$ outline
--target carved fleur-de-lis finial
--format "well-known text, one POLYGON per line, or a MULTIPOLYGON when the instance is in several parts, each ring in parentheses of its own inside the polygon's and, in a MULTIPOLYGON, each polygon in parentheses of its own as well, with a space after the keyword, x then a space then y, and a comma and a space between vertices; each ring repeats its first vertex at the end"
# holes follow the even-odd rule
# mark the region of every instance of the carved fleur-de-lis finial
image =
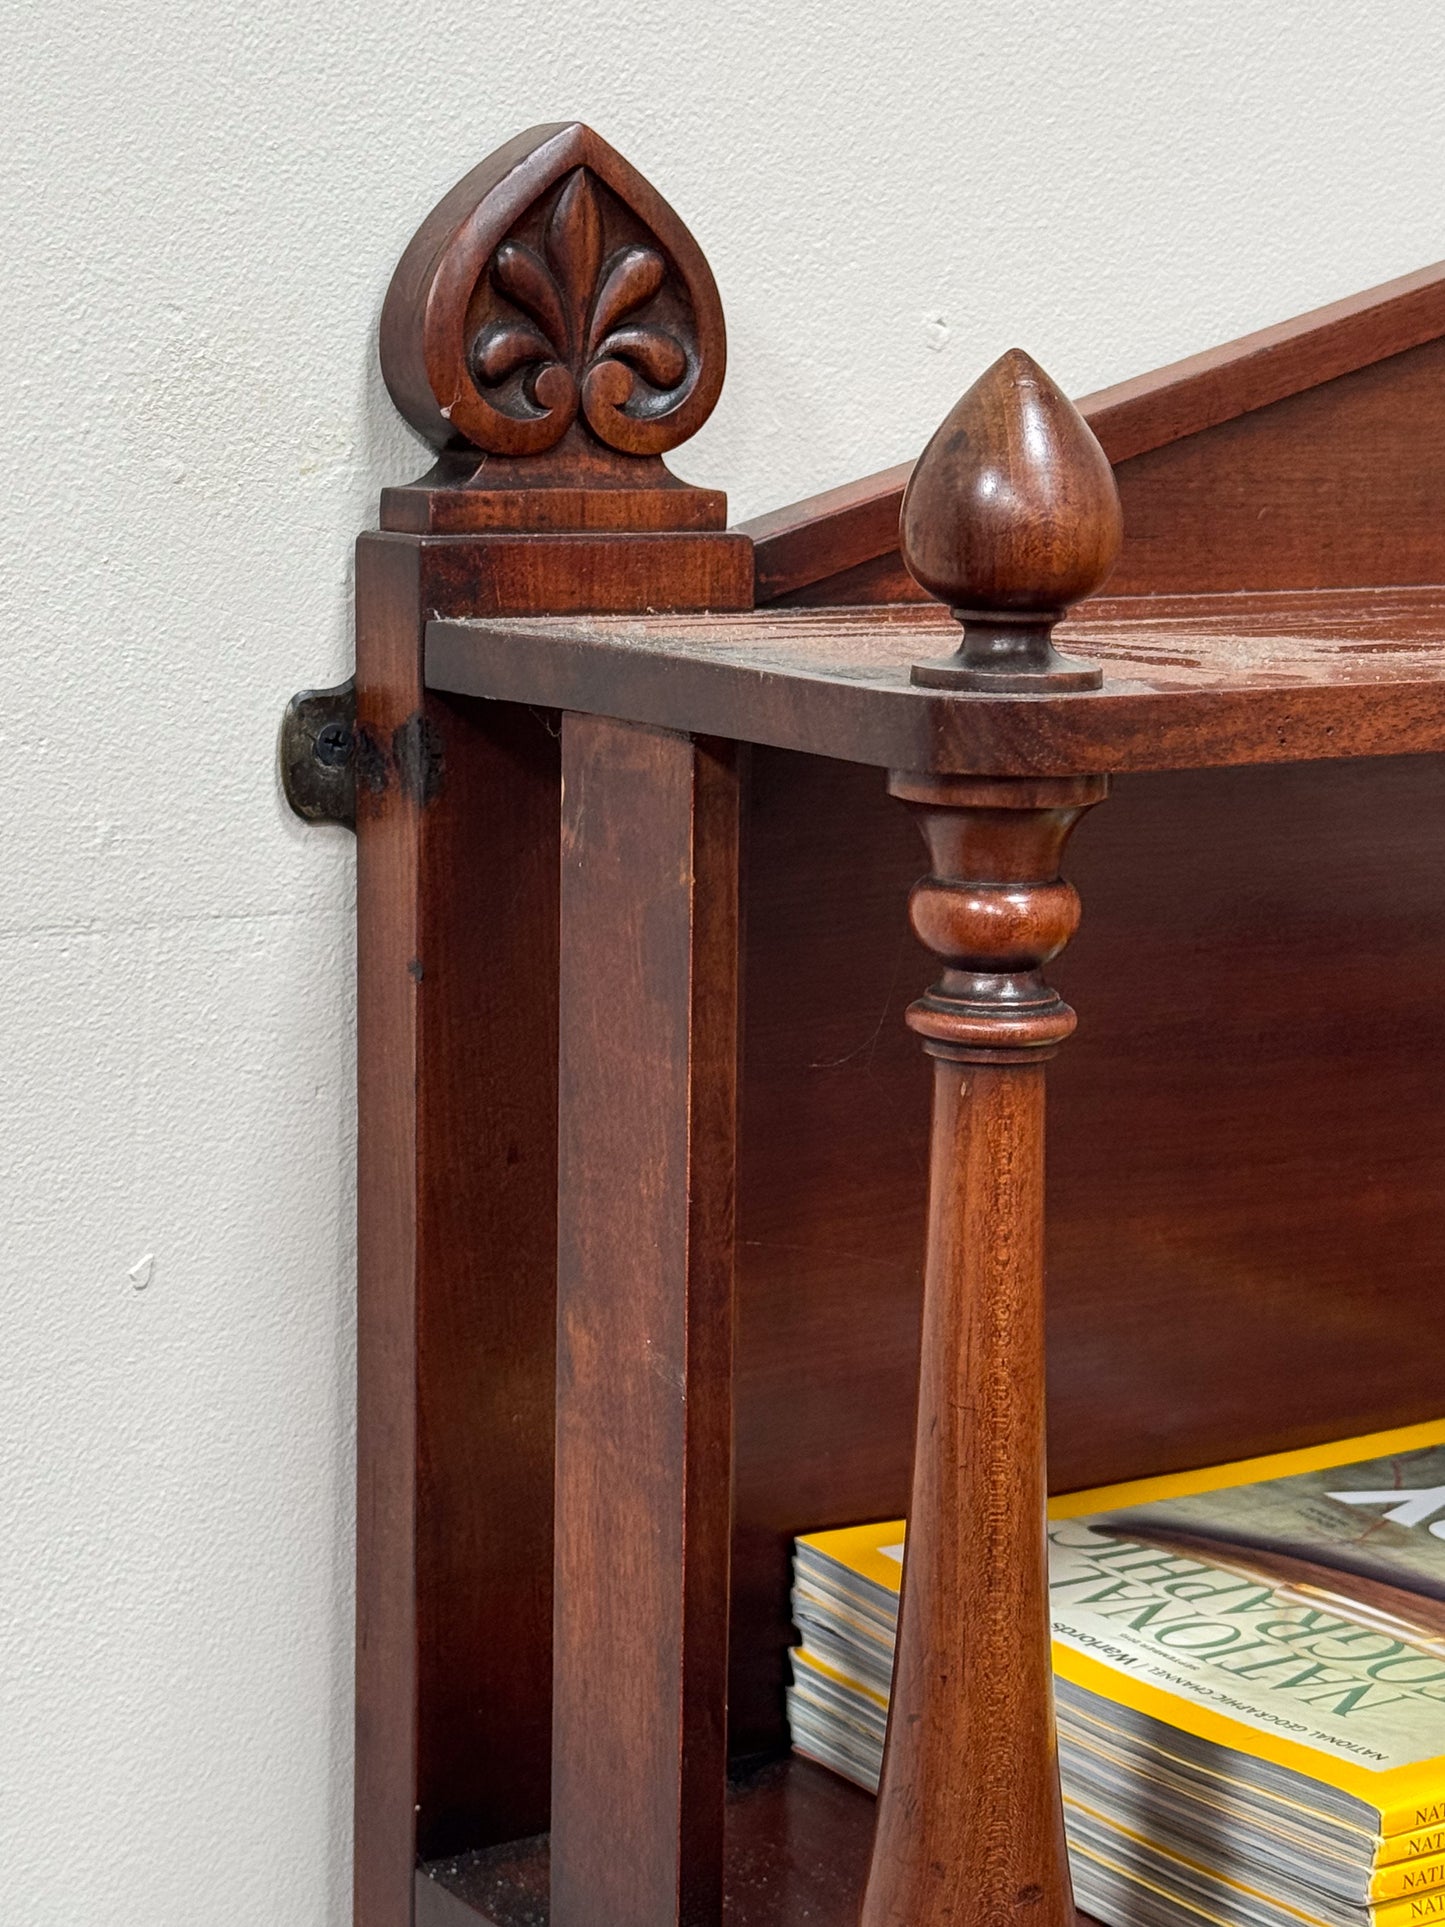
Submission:
POLYGON ((470 359, 479 385, 502 411, 525 414, 546 410, 558 440, 580 411, 600 440, 617 446, 616 417, 632 403, 634 420, 662 413, 684 385, 690 369, 689 352, 675 332, 639 317, 663 287, 667 265, 656 248, 637 244, 620 247, 604 263, 601 215, 595 185, 586 168, 577 168, 567 180, 546 224, 544 255, 521 241, 504 242, 490 265, 494 286, 516 313, 493 321, 476 336, 470 359), (638 316, 631 326, 619 326, 630 316, 638 316))
POLYGON ((954 656, 913 666, 915 683, 995 693, 1099 687, 1101 670, 1064 659, 1052 646, 1051 631, 1070 606, 1099 588, 1116 559, 1123 533, 1119 500, 1109 460, 1082 416, 1040 366, 1022 350, 1012 349, 997 361, 966 392, 927 445, 912 474, 901 510, 900 543, 904 561, 920 585, 946 603, 963 626, 963 638, 954 656))
POLYGON ((397 270, 382 317, 383 368, 394 400, 413 425, 441 447, 469 446, 512 458, 540 455, 579 435, 595 451, 655 458, 690 437, 712 411, 726 366, 724 330, 716 288, 701 252, 675 213, 633 169, 589 128, 574 124, 538 129, 511 142, 454 189, 419 231, 397 270))

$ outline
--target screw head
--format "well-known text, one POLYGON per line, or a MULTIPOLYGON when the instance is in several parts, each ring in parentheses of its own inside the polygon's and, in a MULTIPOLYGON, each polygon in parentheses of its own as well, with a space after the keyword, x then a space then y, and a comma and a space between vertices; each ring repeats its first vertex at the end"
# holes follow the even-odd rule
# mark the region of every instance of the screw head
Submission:
POLYGON ((317 762, 328 768, 342 767, 351 759, 354 746, 353 732, 345 723, 331 722, 326 724, 318 731, 314 740, 313 753, 317 762))

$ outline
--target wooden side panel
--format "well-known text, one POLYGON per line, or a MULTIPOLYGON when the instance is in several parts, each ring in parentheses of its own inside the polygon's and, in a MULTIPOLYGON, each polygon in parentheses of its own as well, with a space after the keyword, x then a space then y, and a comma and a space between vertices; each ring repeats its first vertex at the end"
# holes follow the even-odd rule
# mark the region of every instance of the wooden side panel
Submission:
POLYGON ((751 751, 745 831, 745 963, 740 1128, 732 1673, 728 1708, 734 1755, 766 1750, 780 1740, 783 1654, 789 1642, 787 1543, 796 1530, 894 1516, 906 1505, 916 1397, 931 1086, 930 1067, 904 1023, 904 1009, 935 975, 934 961, 910 933, 907 889, 925 867, 922 845, 904 807, 886 796, 884 772, 756 748, 751 751))
MULTIPOLYGON (((1445 264, 1437 264, 1084 397, 1077 405, 1114 465, 1200 432, 1433 341, 1445 334, 1445 264)), ((856 593, 873 584, 883 559, 895 555, 899 509, 913 464, 903 463, 753 519, 741 526, 755 543, 756 601, 761 604, 814 599, 830 604, 898 598, 856 593)))
POLYGON ((424 1288, 418 1300, 419 1502, 417 1533, 419 1688, 418 1851, 427 1858, 544 1826, 548 1800, 556 1226, 556 978, 559 785, 557 724, 540 712, 489 703, 441 704, 431 698, 442 768, 425 847, 427 877, 415 960, 421 1023, 418 1174, 424 1288))
POLYGON ((775 603, 781 607, 868 607, 901 602, 925 602, 932 599, 910 575, 896 546, 883 554, 779 596, 775 603))
MULTIPOLYGON (((414 1548, 416 1533, 416 1296, 418 1207, 415 1143, 418 1061, 417 984, 406 967, 417 948, 421 888, 415 805, 396 788, 358 799, 358 1230, 357 1653, 354 1886, 356 1927, 404 1927, 411 1917, 416 1805, 414 1548)), ((360 724, 384 741, 416 704, 420 683, 417 556, 399 549, 381 552, 363 542, 358 549, 357 701, 360 724)))
POLYGON ((359 552, 358 708, 367 750, 359 813, 359 1376, 357 1918, 362 1927, 397 1927, 408 1919, 414 1854, 435 1855, 545 1826, 549 1756, 555 1125, 557 742, 538 712, 421 695, 419 546, 364 539, 359 552))
POLYGON ((630 610, 746 601, 752 573, 746 539, 718 534, 423 537, 377 532, 358 545, 359 1297, 358 1647, 355 1919, 358 1927, 408 1927, 415 1862, 539 1832, 548 1822, 551 1734, 553 1419, 556 1257, 559 724, 543 709, 440 695, 423 689, 423 621, 428 614, 572 607, 630 610))
MULTIPOLYGON (((1445 1058, 1445 759, 1403 758, 1126 778, 1076 835, 1067 868, 1084 901, 1080 931, 1051 974, 1079 1015, 1079 1031, 1051 1068, 1048 1177, 1050 1480, 1057 1491, 1435 1416, 1443 1406, 1437 1355, 1445 1335, 1445 1116, 1436 1092, 1445 1058)), ((789 1537, 798 1529, 900 1515, 908 1492, 925 1198, 928 1080, 901 1014, 933 972, 906 929, 906 892, 923 867, 910 825, 870 770, 757 749, 749 798, 738 1304, 732 1731, 738 1753, 780 1743, 789 1537), (838 942, 838 905, 847 904, 848 939, 838 942)))
POLYGON ((1445 538, 1439 507, 1445 487, 1445 341, 1439 339, 1118 465, 1126 535, 1123 554, 1107 588, 1110 594, 1300 588, 1439 582, 1445 575, 1445 538))
POLYGON ((1080 1015, 1080 1031, 1051 1074, 1050 1266, 1054 1299, 1052 1405, 1055 1490, 1275 1449, 1436 1416, 1445 1404, 1438 1357, 1445 1330, 1445 1111, 1437 1097, 1445 1056, 1445 758, 1414 757, 1120 779, 1111 802, 1081 829, 1069 857, 1085 908, 1080 932, 1054 974, 1080 1015))
MULTIPOLYGON (((1106 593, 1120 595, 1435 583, 1445 578, 1445 541, 1438 508, 1445 486, 1445 340, 1435 340, 1116 464, 1126 540, 1106 593)), ((795 606, 867 605, 925 599, 894 549, 779 596, 780 604, 795 606)))
POLYGON ((595 717, 566 716, 563 737, 562 902, 555 1646, 551 1921, 559 1927, 707 1927, 721 1919, 731 1436, 731 1374, 738 959, 738 789, 732 749, 595 717))

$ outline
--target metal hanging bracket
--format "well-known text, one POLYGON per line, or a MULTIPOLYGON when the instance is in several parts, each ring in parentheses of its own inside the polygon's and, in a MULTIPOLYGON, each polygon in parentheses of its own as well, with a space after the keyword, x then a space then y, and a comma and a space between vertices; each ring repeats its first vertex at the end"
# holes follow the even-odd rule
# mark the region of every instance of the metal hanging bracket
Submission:
POLYGON ((306 822, 331 822, 356 830, 356 706, 354 677, 333 687, 301 691, 292 697, 284 713, 278 742, 281 787, 291 809, 306 822))

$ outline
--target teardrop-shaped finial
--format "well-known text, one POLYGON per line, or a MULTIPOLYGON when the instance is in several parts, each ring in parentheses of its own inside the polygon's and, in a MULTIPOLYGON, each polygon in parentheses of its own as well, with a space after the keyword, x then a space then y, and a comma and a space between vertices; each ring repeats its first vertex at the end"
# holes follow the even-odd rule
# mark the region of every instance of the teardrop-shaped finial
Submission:
POLYGON ((1012 349, 995 362, 966 392, 929 442, 913 471, 902 505, 899 542, 905 563, 920 585, 947 604, 965 629, 954 656, 913 666, 914 683, 997 692, 1099 687, 1103 673, 1093 666, 1069 662, 1054 650, 1049 633, 1070 606, 1101 586, 1117 556, 1123 533, 1119 500, 1109 459, 1079 412, 1040 366, 1022 350, 1012 349))

